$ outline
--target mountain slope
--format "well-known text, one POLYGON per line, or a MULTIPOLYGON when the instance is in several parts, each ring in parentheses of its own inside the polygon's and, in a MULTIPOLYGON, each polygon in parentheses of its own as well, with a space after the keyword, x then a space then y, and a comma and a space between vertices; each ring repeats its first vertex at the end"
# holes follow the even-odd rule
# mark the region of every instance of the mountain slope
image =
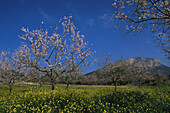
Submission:
MULTIPOLYGON (((139 67, 139 68, 141 67, 149 69, 152 74, 155 75, 161 72, 162 73, 166 75, 170 75, 170 67, 163 65, 159 59, 150 58, 136 57, 135 58, 131 58, 127 60, 125 60, 131 64, 129 65, 133 65, 135 67, 139 67)), ((98 76, 100 76, 99 71, 101 69, 97 69, 99 70, 96 70, 92 72, 86 74, 86 76, 94 74, 98 76)))
POLYGON ((137 67, 142 67, 150 69, 150 70, 154 75, 159 73, 160 72, 167 75, 170 75, 170 67, 163 65, 159 59, 149 58, 135 57, 136 58, 132 58, 128 59, 129 63, 134 66, 137 67))

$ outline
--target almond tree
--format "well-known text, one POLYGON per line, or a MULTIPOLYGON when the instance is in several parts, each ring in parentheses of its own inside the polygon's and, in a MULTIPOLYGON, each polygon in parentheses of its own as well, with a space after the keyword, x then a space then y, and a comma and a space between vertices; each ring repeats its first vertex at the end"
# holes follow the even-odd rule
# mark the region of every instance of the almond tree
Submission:
POLYGON ((117 86, 117 82, 120 81, 125 80, 128 74, 128 72, 127 68, 128 64, 127 62, 122 59, 124 58, 118 59, 115 60, 115 61, 111 59, 111 56, 106 56, 108 57, 104 57, 104 65, 102 66, 100 62, 99 65, 99 66, 101 70, 100 71, 101 74, 109 78, 110 78, 110 79, 114 84, 115 88, 115 92, 116 92, 117 86))
POLYGON ((66 88, 68 90, 70 84, 76 83, 80 78, 81 75, 82 77, 82 73, 80 69, 81 68, 78 68, 72 72, 68 73, 62 73, 64 74, 59 77, 59 81, 60 81, 66 84, 67 85, 66 88))
POLYGON ((82 82, 84 84, 92 85, 96 85, 98 80, 97 75, 93 73, 93 74, 88 75, 83 77, 82 82))
POLYGON ((46 80, 44 79, 45 73, 39 72, 37 69, 34 69, 34 68, 30 68, 26 74, 27 74, 27 79, 25 80, 38 83, 40 85, 40 90, 42 88, 43 83, 46 80), (43 79, 44 79, 44 80, 43 79))
POLYGON ((25 34, 19 38, 21 38, 26 41, 21 53, 24 60, 22 62, 25 68, 26 67, 31 67, 36 69, 41 72, 45 72, 47 75, 51 80, 52 90, 54 90, 54 86, 56 79, 64 73, 69 73, 74 71, 80 66, 85 66, 89 64, 89 62, 87 62, 87 58, 91 56, 92 54, 89 47, 87 46, 87 42, 84 41, 84 35, 80 35, 80 31, 77 31, 77 28, 76 28, 71 20, 71 16, 69 17, 65 17, 61 20, 60 21, 61 24, 58 28, 57 26, 51 35, 46 29, 45 31, 42 29, 30 31, 29 30, 28 28, 22 28, 23 33, 25 34), (60 30, 59 27, 63 27, 60 30))
POLYGON ((132 81, 137 83, 139 87, 140 88, 143 83, 147 80, 149 80, 153 79, 153 76, 151 74, 149 70, 150 69, 143 66, 143 67, 132 66, 127 67, 131 70, 131 76, 130 77, 132 81))
POLYGON ((132 32, 136 34, 142 31, 147 28, 150 28, 152 33, 156 34, 155 38, 158 45, 161 46, 162 50, 169 55, 170 51, 170 48, 168 43, 170 42, 169 38, 170 38, 169 33, 170 35, 170 1, 166 0, 114 0, 114 3, 112 4, 114 8, 114 13, 115 17, 114 20, 118 20, 118 25, 115 25, 116 28, 121 29, 125 29, 125 33, 132 33, 132 32))
POLYGON ((8 84, 10 90, 10 94, 11 93, 13 84, 15 83, 14 74, 12 73, 12 69, 10 60, 7 56, 9 55, 9 52, 2 51, 0 55, 0 64, 1 72, 0 76, 1 74, 0 78, 3 83, 8 83, 8 84))
POLYGON ((8 83, 8 84, 10 91, 11 94, 13 86, 16 82, 19 82, 23 77, 24 79, 24 72, 23 74, 24 69, 22 69, 20 62, 17 61, 19 61, 18 58, 17 54, 16 53, 10 54, 10 52, 6 51, 2 51, 0 55, 0 69, 1 71, 0 78, 3 83, 8 83))
POLYGON ((165 85, 167 83, 165 82, 169 80, 169 76, 163 73, 162 73, 159 69, 157 75, 154 76, 154 78, 157 82, 157 83, 160 87, 161 84, 165 85))

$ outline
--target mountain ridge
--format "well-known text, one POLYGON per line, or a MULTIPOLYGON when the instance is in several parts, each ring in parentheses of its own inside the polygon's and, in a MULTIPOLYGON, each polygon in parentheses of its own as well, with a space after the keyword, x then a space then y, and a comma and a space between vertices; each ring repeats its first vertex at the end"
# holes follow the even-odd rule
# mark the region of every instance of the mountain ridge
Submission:
MULTIPOLYGON (((167 65, 162 64, 160 60, 155 58, 151 58, 137 57, 133 57, 135 58, 130 58, 124 61, 130 62, 129 63, 135 67, 141 68, 139 67, 141 67, 149 69, 152 74, 155 75, 159 74, 161 71, 161 73, 166 75, 170 75, 170 67, 166 66, 167 65)), ((96 74, 100 74, 97 72, 101 69, 97 69, 97 70, 90 72, 86 74, 85 75, 87 76, 95 73, 96 74)))

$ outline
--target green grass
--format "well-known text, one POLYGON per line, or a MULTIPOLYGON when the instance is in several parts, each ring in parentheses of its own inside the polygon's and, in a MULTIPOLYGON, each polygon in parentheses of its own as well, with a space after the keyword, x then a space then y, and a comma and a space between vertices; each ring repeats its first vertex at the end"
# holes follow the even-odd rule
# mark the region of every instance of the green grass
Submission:
MULTIPOLYGON (((33 89, 38 91, 40 90, 40 86, 38 85, 32 84, 34 85, 26 84, 15 84, 13 87, 12 93, 13 91, 13 93, 24 92, 29 91, 29 89, 33 88, 33 89)), ((71 85, 73 84, 69 85, 69 89, 101 89, 110 88, 114 88, 114 86, 100 85, 73 85, 75 84, 71 85)), ((8 85, 0 84, 0 95, 1 97, 2 93, 8 94, 9 93, 9 89, 8 85)), ((56 84, 55 87, 55 89, 60 88, 64 89, 66 88, 66 84, 56 84)), ((43 85, 43 90, 50 91, 51 91, 51 85, 43 85)), ((119 86, 116 88, 126 88, 129 86, 119 86)))

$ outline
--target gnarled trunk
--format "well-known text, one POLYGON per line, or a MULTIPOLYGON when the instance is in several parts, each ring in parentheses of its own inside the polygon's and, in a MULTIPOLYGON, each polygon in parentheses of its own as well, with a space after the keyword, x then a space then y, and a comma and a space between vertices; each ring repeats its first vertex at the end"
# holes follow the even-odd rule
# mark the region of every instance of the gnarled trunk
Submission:
POLYGON ((51 68, 50 72, 50 76, 52 88, 53 91, 55 88, 55 78, 53 77, 53 73, 51 72, 53 72, 51 68))
POLYGON ((40 89, 41 92, 42 90, 42 82, 39 81, 40 89))
POLYGON ((11 94, 13 86, 13 84, 9 84, 10 93, 9 91, 10 95, 11 94))
POLYGON ((42 88, 42 84, 43 83, 39 82, 40 88, 42 88))
POLYGON ((14 80, 12 77, 8 84, 9 86, 9 91, 10 89, 9 93, 11 94, 13 88, 14 80))
POLYGON ((54 86, 55 86, 53 82, 52 84, 52 90, 54 90, 54 86))
POLYGON ((68 92, 69 84, 68 82, 66 88, 67 90, 68 92))
POLYGON ((117 91, 117 81, 114 81, 115 91, 116 93, 117 91))

